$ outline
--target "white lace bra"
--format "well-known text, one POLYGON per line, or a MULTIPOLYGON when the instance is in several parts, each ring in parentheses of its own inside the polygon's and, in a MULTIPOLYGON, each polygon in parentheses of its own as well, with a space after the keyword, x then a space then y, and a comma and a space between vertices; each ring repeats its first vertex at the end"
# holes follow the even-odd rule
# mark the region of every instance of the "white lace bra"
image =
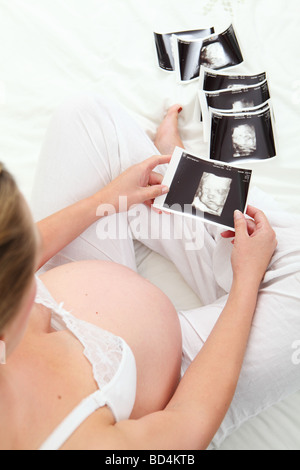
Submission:
POLYGON ((72 315, 63 308, 63 304, 58 305, 40 279, 36 276, 37 286, 37 292, 35 303, 42 305, 52 310, 51 326, 58 331, 67 328, 82 344, 84 348, 84 354, 92 365, 94 378, 100 388, 81 402, 51 435, 39 450, 58 450, 81 424, 96 410, 107 405, 111 410, 117 422, 129 418, 134 405, 136 393, 136 365, 134 356, 130 348, 124 340, 90 323, 80 320, 72 315))

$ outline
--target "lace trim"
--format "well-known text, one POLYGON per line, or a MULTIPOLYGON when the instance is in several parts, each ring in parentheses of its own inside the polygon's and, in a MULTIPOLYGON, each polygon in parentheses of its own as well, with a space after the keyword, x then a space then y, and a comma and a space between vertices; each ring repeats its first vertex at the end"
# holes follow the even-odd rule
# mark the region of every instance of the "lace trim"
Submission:
POLYGON ((84 321, 78 319, 70 315, 63 315, 63 319, 67 327, 78 339, 84 347, 84 354, 91 364, 93 368, 93 375, 98 384, 99 388, 102 388, 110 382, 116 374, 120 366, 122 360, 124 348, 122 339, 110 333, 84 321))
POLYGON ((44 306, 52 311, 52 321, 56 318, 59 322, 64 324, 74 335, 80 341, 84 348, 84 356, 88 359, 92 366, 94 378, 101 389, 110 382, 116 374, 120 366, 124 351, 124 344, 122 339, 109 332, 77 318, 72 315, 64 309, 64 303, 58 305, 40 279, 36 276, 37 288, 37 293, 35 303, 40 304, 44 306))

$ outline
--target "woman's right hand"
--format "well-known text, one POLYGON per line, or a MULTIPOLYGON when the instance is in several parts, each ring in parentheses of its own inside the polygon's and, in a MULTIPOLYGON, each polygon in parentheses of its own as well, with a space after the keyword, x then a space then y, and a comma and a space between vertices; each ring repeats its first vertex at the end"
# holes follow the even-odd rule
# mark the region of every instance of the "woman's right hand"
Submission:
MULTIPOLYGON (((247 213, 252 219, 248 219, 239 211, 235 212, 235 236, 231 261, 234 275, 234 280, 247 283, 254 282, 259 286, 264 277, 277 246, 277 242, 276 235, 269 222, 266 216, 263 212, 252 206, 248 206, 247 213)), ((221 235, 225 238, 232 237, 232 232, 225 232, 221 235)))

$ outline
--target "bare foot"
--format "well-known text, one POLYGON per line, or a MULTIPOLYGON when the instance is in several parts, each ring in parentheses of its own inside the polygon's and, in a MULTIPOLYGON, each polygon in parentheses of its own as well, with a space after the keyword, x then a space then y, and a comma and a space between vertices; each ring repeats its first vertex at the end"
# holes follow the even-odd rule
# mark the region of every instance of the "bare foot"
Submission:
POLYGON ((157 134, 155 140, 155 145, 162 155, 171 155, 174 151, 175 147, 178 146, 184 148, 179 132, 178 125, 178 117, 183 108, 179 105, 173 105, 169 110, 166 116, 158 129, 157 134))

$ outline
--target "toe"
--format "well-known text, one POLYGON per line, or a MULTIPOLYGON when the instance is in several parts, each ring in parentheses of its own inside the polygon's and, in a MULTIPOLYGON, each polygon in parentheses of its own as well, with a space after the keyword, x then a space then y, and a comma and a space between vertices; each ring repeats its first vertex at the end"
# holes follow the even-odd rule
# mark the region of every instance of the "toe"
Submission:
POLYGON ((176 104, 174 105, 169 109, 168 114, 172 114, 177 113, 175 114, 180 114, 183 108, 182 107, 180 104, 176 104))

